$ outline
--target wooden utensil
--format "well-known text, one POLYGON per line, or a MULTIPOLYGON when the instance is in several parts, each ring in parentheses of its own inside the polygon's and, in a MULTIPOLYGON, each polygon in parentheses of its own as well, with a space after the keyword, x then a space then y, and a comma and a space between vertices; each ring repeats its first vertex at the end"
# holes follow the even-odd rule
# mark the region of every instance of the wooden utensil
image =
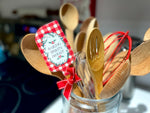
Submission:
POLYGON ((131 56, 132 57, 131 62, 132 60, 131 65, 131 73, 129 73, 133 76, 142 76, 148 74, 150 71, 149 62, 150 64, 150 56, 149 58, 150 54, 150 48, 149 46, 150 42, 149 38, 150 40, 150 27, 145 33, 143 40, 144 42, 142 43, 133 50, 131 56))
MULTIPOLYGON (((87 27, 86 35, 90 32, 91 32, 91 29, 95 28, 99 28, 99 26, 98 22, 96 18, 95 18, 91 19, 91 20, 88 26, 87 27)), ((86 45, 87 35, 84 42, 82 51, 86 53, 86 45)))
POLYGON ((85 42, 86 33, 83 31, 81 31, 76 35, 75 42, 74 46, 75 52, 81 52, 83 48, 84 40, 85 42))
POLYGON ((149 27, 145 34, 143 40, 144 41, 148 41, 150 38, 150 29, 149 27))
POLYGON ((106 61, 110 56, 113 53, 113 51, 117 45, 118 43, 118 40, 115 41, 113 44, 111 44, 113 42, 113 40, 115 40, 117 36, 117 35, 113 35, 111 38, 108 39, 106 42, 106 39, 109 35, 113 33, 107 33, 106 35, 103 36, 103 40, 104 40, 104 48, 106 49, 110 45, 110 47, 105 51, 105 57, 104 57, 104 61, 106 61), (111 44, 111 45, 110 44, 111 44))
MULTIPOLYGON (((59 72, 50 72, 40 52, 35 42, 35 34, 32 33, 30 34, 25 35, 21 41, 21 50, 25 58, 32 67, 38 71, 44 74, 56 77, 62 80, 65 79, 64 74, 63 76, 62 72, 58 71, 59 72)), ((75 84, 73 91, 75 94, 81 97, 83 97, 82 93, 79 88, 79 86, 78 88, 75 84)))
POLYGON ((89 24, 91 21, 92 20, 95 18, 91 16, 84 21, 83 22, 81 25, 80 30, 81 31, 85 32, 86 34, 87 30, 87 29, 89 25, 89 24))
MULTIPOLYGON (((100 98, 102 98, 102 99, 111 97, 120 91, 120 90, 129 76, 130 74, 131 65, 130 62, 131 62, 129 58, 128 60, 122 62, 120 66, 117 69, 114 74, 106 84, 103 88, 100 94, 100 98)), ((111 64, 110 68, 109 68, 105 74, 107 75, 108 74, 112 72, 116 67, 124 58, 127 53, 126 51, 123 51, 117 55, 111 64)))
POLYGON ((91 32, 88 32, 87 36, 86 45, 86 55, 87 63, 89 67, 89 69, 92 73, 92 75, 91 75, 93 79, 94 83, 95 91, 95 96, 98 100, 99 98, 100 93, 103 88, 102 79, 103 75, 104 61, 104 44, 103 39, 101 33, 98 28, 93 28, 89 31, 91 32))
POLYGON ((64 4, 60 7, 59 14, 61 21, 63 24, 65 28, 65 31, 67 39, 72 49, 74 50, 74 37, 73 32, 76 27, 77 27, 79 18, 79 15, 76 7, 70 3, 65 3, 67 4, 64 4))
POLYGON ((90 30, 93 28, 97 28, 95 27, 99 28, 99 26, 98 22, 96 18, 93 18, 90 22, 87 29, 87 33, 91 31, 90 30))
POLYGON ((134 75, 140 76, 148 74, 150 71, 150 40, 148 40, 144 42, 138 46, 132 51, 131 56, 131 73, 129 74, 134 75))
POLYGON ((35 34, 28 34, 26 35, 25 35, 21 41, 21 50, 24 56, 31 66, 37 70, 38 71, 42 73, 47 75, 51 75, 56 77, 60 79, 64 79, 65 78, 63 74, 60 72, 50 72, 40 52, 35 42, 35 34))

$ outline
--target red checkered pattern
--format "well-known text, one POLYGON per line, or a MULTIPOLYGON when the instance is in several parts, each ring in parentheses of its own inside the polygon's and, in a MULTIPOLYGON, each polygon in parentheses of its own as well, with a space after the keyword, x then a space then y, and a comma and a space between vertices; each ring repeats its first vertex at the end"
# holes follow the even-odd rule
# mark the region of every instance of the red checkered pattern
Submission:
POLYGON ((35 36, 35 41, 44 59, 45 60, 48 67, 51 72, 62 71, 64 75, 68 75, 69 74, 66 70, 67 67, 71 65, 69 64, 72 64, 74 60, 74 54, 71 48, 71 47, 68 42, 58 22, 59 21, 54 20, 56 21, 53 21, 39 28, 35 36), (42 40, 43 42, 42 37, 45 35, 43 34, 50 33, 52 32, 55 33, 59 35, 63 38, 63 40, 65 43, 69 51, 69 56, 68 61, 61 65, 57 66, 51 62, 46 59, 48 59, 46 55, 45 57, 43 46, 42 48, 42 40))

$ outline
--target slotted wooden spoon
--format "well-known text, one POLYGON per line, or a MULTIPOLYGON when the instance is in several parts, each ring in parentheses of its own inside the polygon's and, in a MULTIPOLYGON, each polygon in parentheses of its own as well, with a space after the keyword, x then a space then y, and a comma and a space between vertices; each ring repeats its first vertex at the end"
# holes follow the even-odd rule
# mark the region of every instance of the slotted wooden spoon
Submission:
POLYGON ((108 76, 110 72, 111 73, 116 67, 121 61, 122 62, 120 66, 117 69, 114 73, 114 74, 109 80, 103 88, 100 95, 100 99, 101 97, 102 99, 111 97, 120 91, 120 90, 126 81, 130 74, 131 66, 131 60, 130 58, 125 61, 124 59, 123 63, 122 61, 127 53, 127 51, 123 51, 119 53, 115 58, 111 64, 109 69, 107 71, 104 76, 107 76, 108 73, 108 76))
POLYGON ((103 38, 101 34, 101 33, 98 28, 93 28, 87 33, 86 48, 86 55, 87 63, 89 67, 89 69, 92 73, 92 75, 91 75, 93 79, 94 83, 95 91, 95 96, 98 100, 102 89, 103 89, 102 79, 103 75, 104 61, 104 45, 103 38))

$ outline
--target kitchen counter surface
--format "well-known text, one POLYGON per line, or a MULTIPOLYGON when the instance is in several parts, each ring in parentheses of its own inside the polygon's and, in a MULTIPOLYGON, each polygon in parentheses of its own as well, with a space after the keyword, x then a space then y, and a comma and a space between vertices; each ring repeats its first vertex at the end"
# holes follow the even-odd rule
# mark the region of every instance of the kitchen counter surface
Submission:
MULTIPOLYGON (((125 100, 123 99, 120 106, 119 113, 150 113, 150 90, 146 90, 138 87, 139 88, 135 88, 134 91, 132 99, 128 100, 125 100)), ((44 109, 42 113, 61 113, 61 112, 63 105, 61 96, 59 96, 56 100, 44 109)))

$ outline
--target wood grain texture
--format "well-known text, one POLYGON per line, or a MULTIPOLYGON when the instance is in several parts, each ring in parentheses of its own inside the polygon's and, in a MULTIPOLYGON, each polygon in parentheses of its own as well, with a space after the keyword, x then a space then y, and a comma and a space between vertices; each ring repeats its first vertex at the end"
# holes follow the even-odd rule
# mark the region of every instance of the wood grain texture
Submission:
MULTIPOLYGON (((104 48, 106 48, 111 44, 111 45, 107 51, 105 55, 105 59, 103 60, 108 61, 106 60, 110 57, 118 43, 118 40, 116 40, 113 44, 110 43, 118 37, 115 35, 114 35, 108 39, 104 44, 104 48)), ((107 33, 107 34, 103 36, 103 40, 105 41, 106 39, 111 33, 107 33)))
POLYGON ((95 96, 98 100, 99 99, 99 95, 101 91, 103 88, 102 79, 103 75, 104 61, 104 45, 103 38, 101 34, 101 33, 98 28, 93 28, 88 32, 87 36, 86 45, 86 55, 87 63, 92 74, 91 76, 92 76, 94 82, 95 92, 95 96))
MULTIPOLYGON (((114 74, 111 78, 106 84, 103 88, 102 92, 101 90, 100 98, 107 98, 111 97, 120 91, 120 90, 126 81, 130 74, 131 66, 130 59, 129 59, 126 61, 122 62, 120 66, 117 69, 114 74)), ((126 52, 122 51, 124 52, 122 52, 117 55, 112 63, 113 64, 111 67, 110 70, 107 71, 110 72, 108 71, 112 72, 110 71, 114 69, 111 69, 111 68, 115 68, 115 66, 113 66, 114 65, 116 65, 120 63, 125 56, 126 54, 126 52)))
POLYGON ((150 40, 148 40, 144 42, 138 46, 132 51, 131 56, 131 73, 129 74, 134 75, 140 76, 148 74, 150 71, 150 40))
POLYGON ((143 40, 144 41, 148 41, 150 38, 150 29, 149 27, 145 33, 143 40))
POLYGON ((79 16, 77 8, 72 4, 70 3, 66 3, 62 5, 61 6, 59 10, 59 16, 61 21, 65 28, 65 31, 66 37, 73 51, 74 51, 74 31, 77 26, 78 26, 79 16))
POLYGON ((54 76, 60 79, 64 79, 65 78, 63 74, 60 72, 50 72, 50 71, 47 66, 46 63, 43 58, 35 42, 35 34, 28 34, 26 35, 25 35, 21 41, 21 50, 25 58, 32 67, 38 71, 44 74, 54 76))

